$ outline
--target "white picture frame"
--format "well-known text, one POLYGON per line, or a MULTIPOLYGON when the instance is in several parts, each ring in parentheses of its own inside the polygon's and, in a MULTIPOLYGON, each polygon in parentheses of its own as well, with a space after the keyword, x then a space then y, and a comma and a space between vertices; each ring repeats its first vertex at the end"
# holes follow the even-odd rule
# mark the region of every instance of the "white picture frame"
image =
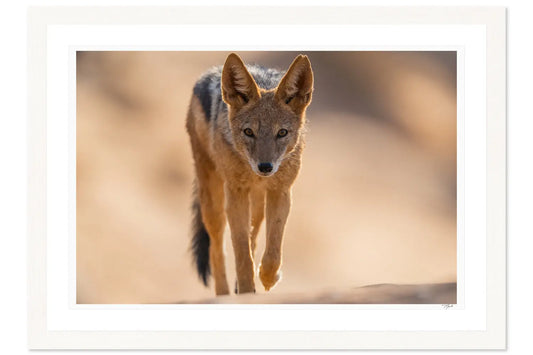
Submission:
MULTIPOLYGON (((30 8, 28 19, 29 47, 29 211, 28 242, 29 348, 34 349, 481 349, 504 349, 506 342, 506 13, 505 8, 417 7, 50 7, 30 8), (464 162, 478 178, 480 191, 472 208, 484 226, 474 223, 474 216, 465 217, 465 238, 478 239, 482 248, 465 247, 463 258, 477 262, 464 266, 466 271, 457 287, 467 295, 460 307, 427 310, 417 309, 350 309, 354 312, 364 312, 375 322, 350 329, 350 321, 332 326, 346 310, 339 308, 299 308, 295 306, 278 307, 273 313, 269 308, 271 325, 268 329, 239 327, 232 325, 211 326, 203 322, 177 325, 158 323, 157 317, 182 312, 190 321, 199 313, 202 320, 209 319, 210 307, 193 305, 188 308, 151 306, 79 309, 68 302, 74 272, 68 259, 73 250, 67 239, 73 232, 72 185, 74 177, 68 165, 75 157, 75 150, 59 145, 62 141, 70 147, 75 129, 69 121, 61 121, 58 116, 72 117, 75 97, 67 89, 73 80, 72 51, 80 47, 174 49, 164 38, 153 35, 181 27, 209 27, 213 34, 224 27, 261 26, 267 30, 284 26, 316 28, 341 34, 327 43, 299 42, 299 48, 337 49, 354 40, 345 34, 348 27, 376 31, 376 39, 356 40, 360 46, 379 49, 387 45, 387 31, 405 31, 403 48, 420 48, 421 44, 410 37, 433 25, 426 35, 426 48, 449 46, 464 53, 466 73, 478 64, 481 75, 457 83, 466 86, 458 100, 466 103, 465 123, 476 116, 483 130, 477 130, 475 125, 465 130, 463 139, 471 156, 464 162), (293 319, 297 314, 324 326, 312 325, 304 329, 296 323, 291 327, 283 318, 293 319), (470 109, 468 104, 476 99, 468 86, 483 83, 484 91, 477 90, 479 102, 470 109), (152 325, 141 331, 136 324, 128 328, 123 324, 137 318, 152 325), (52 220, 56 205, 61 204, 67 218, 52 220), (133 39, 128 40, 122 29, 137 30, 133 39), (113 322, 112 315, 121 314, 124 322, 113 322), (435 320, 435 325, 423 320, 424 313, 435 320), (400 324, 403 317, 414 319, 412 324, 400 324), (107 326, 95 324, 95 319, 105 320, 107 326), (276 319, 281 328, 276 330, 276 319)), ((249 307, 223 307, 225 318, 233 313, 236 320, 264 314, 265 309, 249 307)), ((186 38, 176 40, 181 50, 198 49, 209 35, 192 34, 186 38)), ((260 48, 296 48, 289 42, 282 44, 264 37, 260 48)), ((227 44, 213 40, 206 48, 248 48, 246 42, 227 44)))

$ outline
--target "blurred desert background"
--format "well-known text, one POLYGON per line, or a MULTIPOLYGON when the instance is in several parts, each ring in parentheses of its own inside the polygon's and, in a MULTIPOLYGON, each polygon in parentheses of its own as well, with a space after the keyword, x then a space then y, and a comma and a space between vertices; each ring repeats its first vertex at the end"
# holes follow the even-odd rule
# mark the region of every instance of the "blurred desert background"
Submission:
MULTIPOLYGON (((305 302, 313 295, 350 290, 365 294, 363 286, 383 284, 418 285, 450 283, 455 293, 456 266, 456 52, 238 52, 245 62, 286 69, 298 53, 308 54, 313 66, 315 81, 313 101, 307 112, 308 129, 302 169, 293 189, 293 203, 284 238, 283 278, 267 295, 256 278, 257 295, 243 296, 243 300, 270 303, 278 296, 291 295, 291 303, 305 302)), ((198 278, 189 253, 193 162, 184 123, 195 80, 211 66, 223 64, 228 52, 107 52, 91 51, 77 53, 77 200, 77 303, 148 303, 205 302, 214 297, 214 288, 205 288, 198 278)), ((226 243, 228 281, 233 284, 235 276, 230 236, 226 230, 226 243)), ((374 287, 362 302, 382 301, 395 304, 395 297, 383 299, 378 296, 388 288, 374 287)), ((262 224, 256 258, 262 255, 265 228, 262 224)), ((429 302, 448 303, 435 296, 429 302)))

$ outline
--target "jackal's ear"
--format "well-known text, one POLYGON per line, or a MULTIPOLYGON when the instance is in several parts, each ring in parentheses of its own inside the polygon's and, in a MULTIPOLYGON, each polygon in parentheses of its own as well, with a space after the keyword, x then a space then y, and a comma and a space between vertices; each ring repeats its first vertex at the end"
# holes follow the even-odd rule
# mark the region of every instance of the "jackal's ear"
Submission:
POLYGON ((253 78, 246 68, 240 57, 236 53, 231 53, 227 58, 222 71, 221 87, 223 100, 233 108, 238 109, 250 102, 260 99, 260 94, 259 89, 253 78))
POLYGON ((285 75, 281 80, 276 90, 276 97, 284 104, 288 105, 295 113, 300 114, 304 111, 311 101, 313 89, 313 73, 310 62, 307 56, 303 55, 298 55, 293 62, 285 75))

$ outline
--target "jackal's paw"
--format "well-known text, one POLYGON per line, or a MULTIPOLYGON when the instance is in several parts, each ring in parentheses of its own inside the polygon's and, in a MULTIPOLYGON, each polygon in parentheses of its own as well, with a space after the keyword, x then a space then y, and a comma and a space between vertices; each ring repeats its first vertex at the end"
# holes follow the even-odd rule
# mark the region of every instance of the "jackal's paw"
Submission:
POLYGON ((266 291, 268 291, 274 287, 281 278, 281 271, 277 270, 267 270, 260 266, 259 271, 259 276, 262 283, 266 291))
POLYGON ((237 281, 236 279, 235 284, 234 290, 235 294, 246 293, 252 293, 250 292, 256 293, 256 292, 255 285, 252 290, 248 290, 240 292, 239 290, 238 283, 238 279, 237 281))

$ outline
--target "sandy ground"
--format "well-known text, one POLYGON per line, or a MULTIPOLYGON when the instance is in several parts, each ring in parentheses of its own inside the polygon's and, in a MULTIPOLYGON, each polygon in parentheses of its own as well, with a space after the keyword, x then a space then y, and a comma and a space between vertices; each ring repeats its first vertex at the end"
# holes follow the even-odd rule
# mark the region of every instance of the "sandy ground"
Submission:
MULTIPOLYGON (((455 53, 386 53, 385 52, 337 53, 309 53, 315 74, 315 94, 308 112, 309 129, 303 167, 293 191, 293 204, 284 239, 283 279, 270 294, 317 293, 381 283, 404 284, 456 282, 456 125, 455 53)), ((211 299, 215 291, 203 287, 194 271, 189 250, 190 195, 193 176, 192 159, 184 122, 193 84, 200 74, 213 65, 224 63, 227 52, 84 52, 77 56, 77 303, 161 303, 211 299)), ((286 68, 297 53, 285 52, 242 52, 245 61, 286 68)), ((235 279, 231 244, 226 233, 227 265, 230 283, 235 279)), ((259 239, 259 256, 264 244, 264 226, 259 239)), ((265 293, 257 280, 257 293, 265 293)))
POLYGON ((259 295, 255 294, 245 294, 220 296, 202 300, 195 300, 191 303, 220 304, 440 304, 444 306, 456 303, 456 294, 457 288, 455 283, 443 283, 439 284, 407 285, 398 285, 386 284, 372 285, 350 289, 332 289, 320 292, 299 293, 263 294, 259 295))

